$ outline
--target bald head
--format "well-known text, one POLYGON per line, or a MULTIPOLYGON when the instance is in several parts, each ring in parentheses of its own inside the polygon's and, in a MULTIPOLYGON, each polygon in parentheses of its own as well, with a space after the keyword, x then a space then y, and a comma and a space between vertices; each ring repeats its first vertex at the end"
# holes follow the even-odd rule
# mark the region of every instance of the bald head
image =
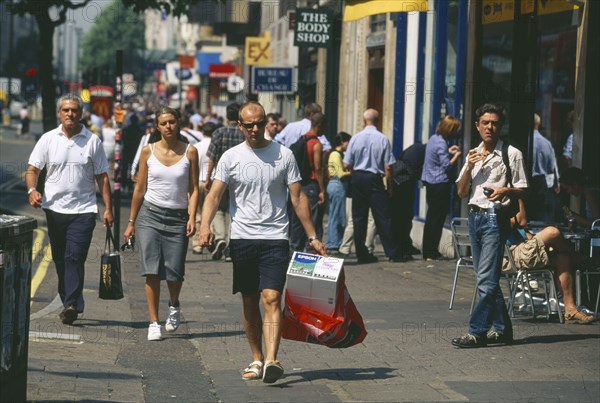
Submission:
POLYGON ((262 105, 255 101, 248 101, 242 105, 239 109, 239 117, 240 121, 244 121, 244 118, 251 115, 259 115, 263 120, 265 116, 265 111, 262 105))
POLYGON ((539 115, 536 113, 534 113, 534 129, 538 129, 539 128, 541 123, 541 119, 539 115))
POLYGON ((370 108, 365 111, 363 115, 363 119, 364 119, 366 125, 376 125, 379 119, 379 114, 377 110, 370 108))

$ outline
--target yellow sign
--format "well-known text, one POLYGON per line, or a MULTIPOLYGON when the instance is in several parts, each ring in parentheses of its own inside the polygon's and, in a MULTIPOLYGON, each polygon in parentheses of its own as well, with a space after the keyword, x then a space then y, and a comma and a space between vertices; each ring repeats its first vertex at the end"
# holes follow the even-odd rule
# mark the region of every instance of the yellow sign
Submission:
POLYGON ((424 12, 428 11, 428 0, 372 0, 370 1, 347 1, 344 11, 344 22, 356 20, 360 19, 364 17, 378 14, 396 12, 424 12))
POLYGON ((85 88, 81 90, 80 94, 81 98, 84 103, 89 103, 91 99, 90 95, 90 91, 87 89, 85 88))
POLYGON ((483 0, 482 9, 482 24, 489 24, 507 21, 510 21, 514 19, 514 0, 483 0))
POLYGON ((264 37, 246 37, 245 42, 245 65, 270 65, 270 34, 268 30, 264 37))
MULTIPOLYGON (((571 11, 577 9, 579 7, 570 3, 565 0, 537 0, 537 15, 543 15, 552 14, 554 13, 571 11)), ((521 14, 527 14, 535 12, 535 4, 536 0, 522 0, 521 7, 521 14)))

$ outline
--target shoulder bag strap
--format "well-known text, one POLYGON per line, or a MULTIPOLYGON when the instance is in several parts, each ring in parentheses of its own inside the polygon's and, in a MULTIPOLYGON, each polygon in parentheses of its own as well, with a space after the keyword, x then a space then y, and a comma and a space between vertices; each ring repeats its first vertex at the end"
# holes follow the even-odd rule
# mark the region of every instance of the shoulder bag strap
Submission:
POLYGON ((502 159, 504 164, 506 168, 506 178, 507 182, 509 185, 509 187, 514 187, 512 183, 512 171, 509 163, 508 150, 509 145, 508 142, 503 142, 502 149, 502 159))

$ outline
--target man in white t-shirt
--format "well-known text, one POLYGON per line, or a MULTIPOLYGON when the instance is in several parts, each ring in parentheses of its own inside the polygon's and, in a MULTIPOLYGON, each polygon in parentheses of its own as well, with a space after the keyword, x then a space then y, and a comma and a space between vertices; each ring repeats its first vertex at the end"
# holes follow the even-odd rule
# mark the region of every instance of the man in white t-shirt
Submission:
POLYGON ((309 239, 311 247, 321 254, 325 255, 325 246, 317 237, 312 221, 307 197, 302 191, 300 183, 301 178, 299 170, 291 151, 277 143, 266 140, 264 136, 266 122, 265 111, 261 104, 251 101, 240 107, 238 124, 245 137, 244 142, 227 150, 219 160, 211 189, 205 200, 200 229, 200 237, 204 246, 209 245, 214 237, 210 227, 221 198, 229 187, 231 224, 230 248, 233 265, 233 293, 241 292, 243 305, 242 315, 246 334, 252 351, 253 361, 243 372, 242 377, 247 380, 262 378, 264 383, 274 383, 283 373, 283 368, 276 358, 281 338, 282 320, 281 299, 286 277, 286 271, 289 260, 289 247, 288 234, 289 220, 286 209, 289 192, 292 205, 309 239), (264 321, 261 316, 259 305, 261 294, 264 311, 264 321), (262 338, 265 334, 265 354, 263 354, 262 338))
POLYGON ((94 135, 80 123, 83 110, 83 102, 77 95, 67 94, 58 99, 58 117, 61 123, 59 127, 44 134, 36 144, 30 156, 26 176, 26 181, 30 205, 35 208, 43 208, 46 215, 53 260, 55 264, 58 277, 58 289, 64 308, 59 317, 64 324, 72 324, 84 310, 83 294, 85 263, 97 217, 96 183, 101 192, 105 207, 103 221, 105 226, 112 226, 113 220, 109 179, 107 174, 108 163, 99 137, 94 135), (45 167, 47 172, 43 195, 36 190, 40 173, 45 167))

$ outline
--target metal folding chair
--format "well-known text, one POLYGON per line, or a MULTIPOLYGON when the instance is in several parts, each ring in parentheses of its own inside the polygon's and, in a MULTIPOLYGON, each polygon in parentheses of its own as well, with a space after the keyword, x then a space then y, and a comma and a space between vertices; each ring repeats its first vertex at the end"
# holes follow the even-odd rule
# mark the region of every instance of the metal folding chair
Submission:
MULTIPOLYGON (((581 276, 586 275, 586 288, 588 301, 591 301, 590 281, 589 280, 590 275, 600 275, 600 270, 593 271, 588 268, 584 270, 576 270, 575 286, 576 290, 576 303, 578 306, 582 304, 581 293, 581 276)), ((594 248, 600 248, 600 237, 590 237, 590 249, 589 253, 590 259, 594 258, 594 248)), ((600 281, 597 294, 594 313, 597 317, 600 302, 600 281)), ((592 235, 596 231, 600 231, 600 219, 596 219, 591 225, 592 235)))
MULTIPOLYGON (((471 245, 468 224, 468 218, 455 217, 451 221, 451 230, 455 253, 457 259, 454 278, 449 307, 450 311, 453 307, 460 268, 474 268, 473 263, 473 259, 471 253, 471 245)), ((471 312, 473 308, 476 294, 476 286, 475 289, 471 306, 471 312)))
POLYGON ((514 307, 517 294, 520 290, 524 299, 528 304, 531 310, 532 317, 535 319, 537 315, 535 307, 535 299, 530 284, 530 278, 535 277, 543 282, 544 298, 543 303, 546 307, 546 317, 549 318, 555 311, 558 315, 560 323, 564 323, 564 318, 561 309, 555 284, 554 269, 550 266, 539 269, 517 269, 508 245, 505 245, 505 257, 508 259, 512 274, 509 277, 509 297, 508 308, 510 316, 514 318, 514 307), (552 310, 552 300, 555 303, 556 311, 552 310))

